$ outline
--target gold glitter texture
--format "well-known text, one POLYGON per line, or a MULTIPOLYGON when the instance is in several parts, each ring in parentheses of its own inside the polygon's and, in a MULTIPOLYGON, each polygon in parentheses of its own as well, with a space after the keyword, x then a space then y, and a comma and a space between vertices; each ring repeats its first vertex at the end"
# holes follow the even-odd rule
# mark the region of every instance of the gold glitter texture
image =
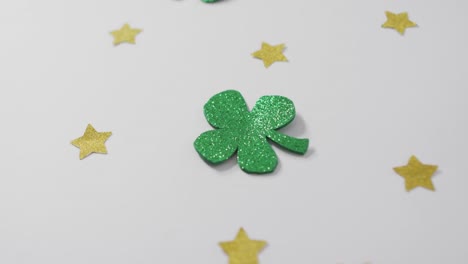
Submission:
POLYGON ((257 256, 261 250, 268 244, 264 241, 258 240, 251 240, 243 228, 241 228, 236 236, 235 240, 227 242, 220 242, 219 245, 223 250, 229 257, 229 264, 258 264, 259 262, 257 256))
POLYGON ((253 57, 263 60, 264 66, 267 68, 273 64, 274 62, 281 61, 288 61, 286 57, 282 54, 285 48, 285 44, 281 44, 274 46, 270 45, 267 43, 263 42, 260 50, 257 51, 253 53, 252 54, 253 57))
POLYGON ((72 141, 71 144, 79 148, 80 150, 80 160, 86 157, 92 153, 98 153, 107 154, 107 150, 105 145, 105 141, 113 134, 110 132, 97 132, 90 123, 89 123, 83 136, 72 141))
POLYGON ((406 190, 409 191, 419 186, 434 191, 435 189, 432 182, 431 178, 438 168, 438 166, 432 165, 427 165, 420 162, 415 156, 411 156, 409 160, 407 165, 399 167, 395 167, 394 171, 405 179, 406 190))
POLYGON ((413 22, 409 20, 408 13, 405 12, 397 14, 387 11, 386 12, 387 21, 382 25, 382 27, 387 28, 392 28, 396 30, 401 34, 403 35, 404 34, 406 29, 410 27, 416 27, 417 25, 413 22))
POLYGON ((111 32, 111 34, 114 38, 114 42, 113 43, 114 45, 118 45, 122 43, 126 43, 135 44, 135 39, 138 34, 142 31, 141 29, 131 28, 129 24, 124 24, 121 29, 117 30, 111 32))

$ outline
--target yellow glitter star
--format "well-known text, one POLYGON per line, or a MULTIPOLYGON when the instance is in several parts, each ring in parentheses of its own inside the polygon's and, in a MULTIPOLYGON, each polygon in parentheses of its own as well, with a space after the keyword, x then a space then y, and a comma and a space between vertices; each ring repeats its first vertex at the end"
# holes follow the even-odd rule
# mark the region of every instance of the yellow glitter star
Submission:
POLYGON ((282 54, 285 48, 285 44, 281 44, 274 46, 272 46, 267 43, 263 42, 262 45, 261 49, 253 53, 252 54, 253 57, 263 60, 265 68, 266 67, 267 68, 277 61, 288 61, 286 57, 282 54))
POLYGON ((259 264, 257 255, 266 245, 266 241, 255 240, 251 240, 247 235, 244 229, 242 227, 236 236, 235 240, 227 242, 220 242, 219 244, 224 251, 229 257, 229 264, 259 264))
POLYGON ((135 40, 136 36, 137 35, 142 31, 141 29, 131 28, 128 24, 124 24, 121 29, 113 31, 111 33, 114 38, 114 42, 113 43, 114 45, 118 45, 125 42, 133 44, 135 44, 135 40))
POLYGON ((410 21, 408 17, 408 13, 405 12, 397 14, 391 13, 393 12, 386 11, 386 14, 387 20, 382 26, 382 27, 387 28, 392 28, 396 30, 401 34, 403 35, 406 29, 406 28, 418 26, 414 22, 410 21))
POLYGON ((419 186, 433 191, 435 190, 432 182, 431 178, 438 168, 438 166, 432 165, 427 165, 420 162, 415 156, 411 156, 406 166, 396 167, 395 166, 394 171, 405 179, 406 190, 409 191, 419 186))
POLYGON ((86 157, 92 153, 101 153, 106 154, 107 150, 104 142, 113 134, 110 132, 98 132, 92 127, 89 123, 83 136, 72 141, 71 144, 81 149, 80 150, 80 160, 86 157))

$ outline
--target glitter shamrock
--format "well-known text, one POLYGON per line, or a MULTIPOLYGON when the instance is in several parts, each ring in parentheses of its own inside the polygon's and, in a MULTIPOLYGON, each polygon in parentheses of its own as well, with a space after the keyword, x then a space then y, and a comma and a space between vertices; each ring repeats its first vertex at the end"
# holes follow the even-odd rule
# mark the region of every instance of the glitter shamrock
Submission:
POLYGON ((295 108, 293 102, 286 97, 278 96, 263 96, 256 103, 250 113, 244 99, 238 91, 228 90, 215 95, 204 105, 204 113, 207 120, 215 129, 202 133, 194 142, 195 149, 207 161, 214 164, 218 164, 227 160, 237 151, 237 161, 242 170, 249 173, 269 173, 274 171, 278 162, 277 155, 268 143, 267 138, 284 148, 296 153, 303 154, 308 150, 309 139, 299 139, 282 134, 276 131, 292 122, 295 116, 295 108))

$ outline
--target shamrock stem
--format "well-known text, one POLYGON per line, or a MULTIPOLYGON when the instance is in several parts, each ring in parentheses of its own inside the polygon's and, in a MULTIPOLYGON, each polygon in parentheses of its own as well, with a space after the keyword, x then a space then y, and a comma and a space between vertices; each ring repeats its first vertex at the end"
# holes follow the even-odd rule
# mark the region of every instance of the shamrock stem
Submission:
POLYGON ((300 139, 288 136, 280 133, 274 130, 269 130, 266 136, 274 142, 276 143, 282 147, 287 149, 293 152, 301 154, 305 154, 308 148, 309 140, 307 139, 300 139))

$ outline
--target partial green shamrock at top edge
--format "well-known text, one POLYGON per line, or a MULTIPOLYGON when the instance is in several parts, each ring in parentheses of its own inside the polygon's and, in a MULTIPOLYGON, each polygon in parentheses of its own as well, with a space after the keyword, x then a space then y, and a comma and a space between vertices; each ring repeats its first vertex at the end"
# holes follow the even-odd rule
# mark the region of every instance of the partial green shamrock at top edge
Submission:
POLYGON ((249 112, 245 101, 240 92, 233 90, 228 90, 213 96, 204 106, 204 113, 207 120, 215 129, 202 133, 194 142, 195 149, 207 161, 214 164, 218 164, 227 160, 237 151, 237 157, 238 163, 242 170, 249 173, 269 173, 274 171, 278 162, 276 154, 268 142, 267 138, 284 148, 296 153, 303 154, 307 152, 309 139, 299 139, 282 134, 276 131, 292 122, 295 117, 295 108, 293 102, 286 97, 278 96, 262 96, 256 103, 251 112, 249 112))
POLYGON ((220 0, 202 0, 203 2, 208 3, 213 3, 218 1, 220 0))

